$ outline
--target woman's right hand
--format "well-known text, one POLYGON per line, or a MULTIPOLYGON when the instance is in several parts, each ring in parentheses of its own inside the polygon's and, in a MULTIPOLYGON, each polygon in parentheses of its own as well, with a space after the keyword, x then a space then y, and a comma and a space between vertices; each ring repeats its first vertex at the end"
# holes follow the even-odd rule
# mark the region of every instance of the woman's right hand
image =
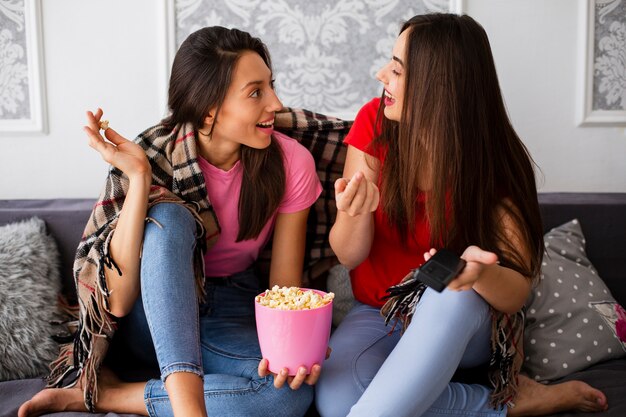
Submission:
POLYGON ((351 179, 341 178, 335 182, 335 196, 337 209, 344 212, 353 217, 363 214, 367 214, 375 211, 378 206, 380 195, 378 187, 371 181, 367 179, 362 171, 357 171, 351 179))
POLYGON ((108 141, 99 133, 100 129, 100 123, 103 113, 99 107, 95 114, 87 110, 87 125, 83 128, 89 138, 89 146, 98 151, 106 162, 121 170, 130 178, 137 176, 151 176, 151 168, 147 157, 143 149, 137 144, 124 138, 111 128, 107 128, 103 133, 108 141))

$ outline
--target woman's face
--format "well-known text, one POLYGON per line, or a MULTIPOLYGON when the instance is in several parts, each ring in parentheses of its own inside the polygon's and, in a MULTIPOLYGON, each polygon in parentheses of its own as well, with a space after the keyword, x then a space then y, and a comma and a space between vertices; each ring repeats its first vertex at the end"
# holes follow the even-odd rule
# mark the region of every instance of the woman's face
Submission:
POLYGON ((404 63, 406 60, 406 44, 409 30, 405 30, 398 37, 393 48, 391 60, 382 68, 377 72, 376 77, 384 86, 385 93, 384 98, 385 107, 384 112, 385 117, 394 121, 400 121, 402 113, 405 84, 405 70, 404 63))
MULTIPOLYGON (((250 51, 243 53, 239 58, 234 68, 232 79, 212 132, 212 140, 221 141, 228 141, 259 149, 265 148, 270 145, 274 121, 274 114, 283 107, 273 88, 272 73, 263 60, 257 53, 250 51)), ((210 113, 215 115, 215 108, 210 113)))

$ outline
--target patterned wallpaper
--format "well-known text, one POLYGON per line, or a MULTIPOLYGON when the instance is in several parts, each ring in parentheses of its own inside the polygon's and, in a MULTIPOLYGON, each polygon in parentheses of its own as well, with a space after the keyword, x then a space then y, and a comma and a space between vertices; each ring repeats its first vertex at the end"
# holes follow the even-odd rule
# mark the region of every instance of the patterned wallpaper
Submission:
POLYGON ((626 1, 620 0, 593 0, 595 4, 594 68, 593 79, 592 110, 626 110, 626 1))
POLYGON ((324 113, 347 117, 353 116, 363 104, 382 91, 373 74, 389 59, 397 35, 402 22, 414 15, 434 11, 450 11, 450 1, 444 0, 262 0, 176 0, 176 47, 190 34, 201 27, 217 25, 245 30, 262 39, 268 46, 273 62, 277 92, 284 105, 305 108, 324 113))
POLYGON ((30 119, 31 115, 29 95, 29 89, 26 32, 25 23, 25 0, 0 0, 0 120, 30 119))

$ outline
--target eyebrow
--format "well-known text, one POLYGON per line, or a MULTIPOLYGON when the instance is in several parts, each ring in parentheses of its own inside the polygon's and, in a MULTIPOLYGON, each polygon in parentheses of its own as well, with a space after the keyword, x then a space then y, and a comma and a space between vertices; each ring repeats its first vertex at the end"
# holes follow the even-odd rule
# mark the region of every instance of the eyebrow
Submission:
POLYGON ((398 62, 400 65, 404 66, 404 65, 403 61, 399 58, 395 56, 392 57, 393 60, 398 62))
POLYGON ((249 86, 254 85, 262 85, 263 83, 263 81, 261 80, 257 80, 255 81, 251 81, 247 83, 242 87, 240 91, 242 91, 249 87, 249 86))

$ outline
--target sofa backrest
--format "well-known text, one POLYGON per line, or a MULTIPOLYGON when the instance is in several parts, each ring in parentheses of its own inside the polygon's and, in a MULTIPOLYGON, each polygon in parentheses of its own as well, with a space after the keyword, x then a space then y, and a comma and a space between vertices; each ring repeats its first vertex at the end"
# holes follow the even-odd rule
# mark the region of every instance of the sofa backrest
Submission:
POLYGON ((586 252, 590 260, 598 271, 599 275, 608 286, 614 296, 621 305, 626 305, 626 193, 539 193, 539 200, 545 232, 575 218, 579 220, 586 242, 586 252))
MULTIPOLYGON (((626 305, 626 193, 540 193, 539 198, 545 231, 576 218, 580 221, 586 240, 586 248, 589 258, 611 290, 614 296, 622 305, 626 305)), ((74 287, 72 269, 74 255, 95 200, 91 199, 58 199, 54 200, 0 200, 0 225, 37 216, 44 219, 50 232, 58 243, 61 256, 61 270, 65 293, 73 293, 74 287)), ((326 209, 328 201, 321 198, 317 203, 319 211, 326 209)), ((311 226, 315 227, 316 210, 311 210, 311 226)))

